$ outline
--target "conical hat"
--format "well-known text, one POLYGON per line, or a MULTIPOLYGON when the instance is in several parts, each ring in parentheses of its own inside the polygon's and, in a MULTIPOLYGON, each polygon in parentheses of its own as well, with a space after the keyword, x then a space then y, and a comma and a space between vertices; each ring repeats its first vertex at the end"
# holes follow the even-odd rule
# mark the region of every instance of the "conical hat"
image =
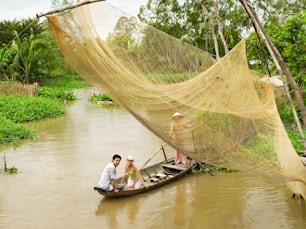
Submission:
POLYGON ((172 116, 172 118, 176 117, 180 117, 178 116, 182 117, 184 116, 184 115, 178 112, 175 112, 172 116))

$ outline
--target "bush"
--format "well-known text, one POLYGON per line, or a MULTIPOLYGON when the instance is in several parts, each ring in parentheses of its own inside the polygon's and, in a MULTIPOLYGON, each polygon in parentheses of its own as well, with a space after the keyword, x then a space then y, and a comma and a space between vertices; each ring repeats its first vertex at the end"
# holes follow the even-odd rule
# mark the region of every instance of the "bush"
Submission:
POLYGON ((46 98, 38 97, 31 97, 20 95, 11 95, 7 96, 0 96, 0 116, 11 120, 14 122, 22 122, 40 120, 48 118, 52 118, 57 117, 64 114, 64 110, 57 101, 51 100, 46 98))
MULTIPOLYGON (((292 144, 297 152, 305 150, 304 149, 304 145, 302 141, 301 142, 301 137, 298 131, 290 129, 288 129, 287 132, 289 138, 292 144)), ((306 131, 304 131, 304 135, 306 136, 306 131)))
POLYGON ((99 93, 100 94, 95 95, 97 94, 93 94, 89 99, 91 102, 106 101, 112 101, 112 100, 108 95, 99 93))
POLYGON ((13 143, 18 141, 21 139, 32 139, 36 136, 35 132, 32 131, 27 129, 21 125, 19 124, 17 124, 5 118, 1 117, 0 118, 0 145, 3 144, 13 143))
POLYGON ((77 89, 86 87, 89 85, 78 75, 67 75, 63 76, 58 76, 50 78, 45 78, 41 84, 43 86, 54 87, 66 89, 77 89))
POLYGON ((40 87, 38 91, 38 95, 42 97, 53 99, 68 100, 76 100, 77 98, 77 97, 72 90, 65 89, 61 88, 53 88, 46 86, 44 87, 40 87))
POLYGON ((278 111, 281 118, 281 119, 285 125, 286 126, 290 126, 295 123, 294 117, 292 109, 289 105, 285 105, 287 106, 278 107, 278 111))

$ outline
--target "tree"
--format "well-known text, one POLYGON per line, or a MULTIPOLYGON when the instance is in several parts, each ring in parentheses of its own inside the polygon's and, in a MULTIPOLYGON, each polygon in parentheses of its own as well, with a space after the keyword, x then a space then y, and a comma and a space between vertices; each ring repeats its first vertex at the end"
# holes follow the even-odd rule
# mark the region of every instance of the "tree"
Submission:
POLYGON ((51 3, 53 7, 68 5, 74 4, 72 3, 75 1, 71 0, 51 0, 51 3))
POLYGON ((192 45, 212 53, 218 53, 222 56, 239 42, 244 34, 248 31, 251 25, 250 25, 248 17, 243 13, 243 9, 238 2, 231 0, 190 0, 180 1, 174 0, 170 1, 160 0, 150 0, 146 6, 142 6, 138 15, 140 19, 150 25, 192 45))
MULTIPOLYGON (((73 73, 75 72, 69 64, 65 60, 63 55, 59 47, 56 42, 54 37, 48 26, 48 22, 46 19, 43 23, 45 28, 43 32, 37 36, 35 37, 37 38, 44 41, 46 44, 48 48, 43 48, 40 53, 40 58, 36 60, 40 61, 39 62, 39 64, 36 68, 32 69, 32 73, 33 77, 37 77, 45 75, 49 75, 54 72, 62 74, 62 72, 69 73, 73 73)), ((38 79, 33 79, 36 80, 38 79)))
POLYGON ((260 16, 261 20, 263 24, 272 24, 276 26, 281 25, 287 18, 304 9, 305 9, 305 0, 264 0, 266 1, 258 0, 253 0, 252 3, 253 4, 256 11, 260 16))
POLYGON ((0 22, 0 48, 2 47, 9 46, 16 36, 16 35, 15 31, 21 39, 28 37, 32 34, 37 35, 43 32, 44 28, 43 24, 34 18, 27 18, 29 19, 15 20, 11 21, 5 20, 0 22))
MULTIPOLYGON (((212 12, 209 12, 203 3, 202 2, 201 6, 204 13, 205 14, 208 16, 208 19, 211 30, 212 37, 214 45, 214 48, 217 61, 219 59, 220 59, 219 51, 219 47, 217 37, 215 31, 215 19, 212 12)), ((227 49, 227 46, 226 47, 227 49)))
POLYGON ((182 38, 187 32, 183 26, 184 22, 183 20, 184 16, 183 13, 182 8, 177 0, 149 0, 146 6, 141 6, 138 16, 140 20, 168 34, 177 38, 182 38))
POLYGON ((20 38, 16 32, 16 38, 13 42, 12 45, 12 49, 14 52, 14 57, 13 64, 15 68, 17 71, 21 71, 23 75, 21 79, 22 83, 29 83, 29 76, 32 70, 39 66, 39 58, 42 51, 42 50, 47 48, 49 46, 47 46, 45 41, 41 39, 36 39, 34 35, 30 35, 30 36, 23 39, 20 38))
POLYGON ((9 72, 12 57, 11 53, 9 49, 2 48, 1 50, 0 48, 0 80, 2 77, 7 80, 10 78, 10 70, 9 72))
POLYGON ((114 45, 127 50, 131 49, 131 48, 136 46, 137 40, 138 31, 137 20, 135 17, 126 18, 125 16, 120 18, 119 19, 115 26, 113 34, 109 34, 109 35, 107 39, 109 44, 114 45))
POLYGON ((278 48, 282 54, 283 58, 291 72, 300 90, 305 98, 306 76, 305 78, 306 66, 306 14, 305 16, 306 10, 303 11, 296 14, 293 17, 289 18, 282 24, 278 27, 273 26, 268 29, 268 33, 271 34, 272 40, 278 48))
MULTIPOLYGON (((254 27, 258 33, 264 40, 266 46, 281 76, 285 75, 294 93, 296 101, 298 104, 305 127, 306 125, 306 110, 304 102, 301 94, 297 87, 297 85, 278 50, 266 32, 257 15, 253 8, 248 0, 239 0, 245 9, 246 12, 249 16, 253 23, 254 27)), ((303 130, 299 121, 297 113, 287 85, 285 83, 285 88, 294 116, 300 134, 305 147, 306 149, 306 143, 303 130)))

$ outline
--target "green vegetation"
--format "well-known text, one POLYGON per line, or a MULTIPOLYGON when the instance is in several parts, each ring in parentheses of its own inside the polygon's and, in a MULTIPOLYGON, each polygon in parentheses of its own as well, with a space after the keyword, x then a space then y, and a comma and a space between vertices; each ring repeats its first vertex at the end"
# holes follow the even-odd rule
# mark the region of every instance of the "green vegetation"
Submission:
POLYGON ((65 67, 66 63, 48 27, 47 21, 43 22, 39 22, 38 20, 28 19, 17 21, 6 21, 0 22, 0 80, 15 80, 26 83, 40 82, 40 77, 49 76, 53 72, 59 72, 67 74, 65 67))
POLYGON ((38 93, 39 96, 52 99, 57 99, 65 101, 70 100, 76 100, 77 98, 75 94, 74 94, 72 90, 59 88, 55 88, 44 86, 46 87, 43 87, 39 88, 38 93))
POLYGON ((54 77, 44 78, 40 88, 39 89, 38 94, 39 96, 48 98, 53 99, 58 99, 63 101, 76 100, 77 98, 73 91, 75 89, 83 88, 89 85, 78 75, 74 74, 69 74, 69 75, 54 77))
MULTIPOLYGON (((304 150, 304 145, 301 139, 300 133, 298 132, 294 118, 293 112, 291 107, 285 102, 287 101, 281 101, 276 97, 278 104, 277 102, 278 110, 279 114, 284 125, 289 138, 296 152, 299 152, 304 150)), ((304 134, 305 137, 306 135, 306 127, 302 126, 304 134)))
POLYGON ((274 152, 275 152, 273 146, 273 141, 272 136, 270 139, 269 136, 262 136, 258 135, 254 138, 253 138, 249 141, 247 143, 248 148, 253 152, 254 152, 258 155, 262 156, 262 157, 267 159, 271 161, 277 161, 276 156, 274 152))
MULTIPOLYGON (((289 138, 296 151, 299 155, 299 151, 300 152, 304 150, 304 146, 302 141, 301 140, 300 134, 295 129, 291 128, 287 128, 287 131, 286 129, 289 138)), ((304 136, 306 136, 306 131, 304 128, 304 136)), ((302 156, 301 154, 300 156, 302 156)))
POLYGON ((0 96, 0 111, 1 117, 3 117, 17 123, 20 122, 24 122, 40 120, 48 118, 54 118, 64 114, 64 111, 60 104, 53 100, 48 99, 40 97, 30 97, 23 95, 10 95, 8 96, 0 96))
POLYGON ((0 145, 12 143, 16 143, 24 139, 32 139, 37 135, 32 131, 27 129, 20 124, 16 123, 21 123, 34 121, 51 118, 55 118, 64 114, 64 109, 59 101, 75 100, 77 97, 72 90, 75 88, 81 88, 88 85, 77 75, 69 75, 61 77, 55 77, 46 80, 41 84, 46 86, 40 86, 38 96, 33 97, 19 94, 13 94, 14 87, 9 87, 12 88, 9 95, 0 95, 0 145))
POLYGON ((92 102, 96 103, 100 101, 112 101, 112 99, 107 95, 103 93, 98 93, 100 94, 94 94, 91 96, 90 96, 89 100, 92 102))
MULTIPOLYGON (((14 166, 12 167, 8 167, 7 164, 5 153, 3 158, 4 166, 4 172, 8 174, 16 174, 18 173, 18 169, 14 166)), ((1 173, 1 169, 0 171, 1 173)))
POLYGON ((18 169, 14 166, 12 167, 7 168, 5 172, 8 174, 17 174, 18 173, 18 169))
POLYGON ((232 172, 234 171, 229 169, 216 166, 214 166, 204 163, 197 163, 193 168, 192 172, 196 174, 199 173, 210 173, 208 174, 213 175, 212 171, 213 172, 219 171, 228 172, 232 172))
POLYGON ((36 135, 33 131, 29 130, 21 125, 19 124, 17 124, 12 121, 0 116, 0 145, 2 145, 10 143, 15 142, 15 143, 23 139, 33 139, 36 135))
POLYGON ((68 74, 64 76, 58 76, 54 77, 54 76, 45 77, 42 81, 41 86, 46 86, 55 88, 72 89, 77 89, 87 87, 88 85, 79 75, 75 74, 68 74))
POLYGON ((31 97, 23 95, 0 95, 0 144, 18 143, 20 140, 27 139, 33 139, 36 135, 34 132, 24 127, 20 124, 16 124, 19 123, 33 121, 49 118, 54 118, 64 114, 64 111, 60 104, 56 101, 45 98, 39 97, 31 97))

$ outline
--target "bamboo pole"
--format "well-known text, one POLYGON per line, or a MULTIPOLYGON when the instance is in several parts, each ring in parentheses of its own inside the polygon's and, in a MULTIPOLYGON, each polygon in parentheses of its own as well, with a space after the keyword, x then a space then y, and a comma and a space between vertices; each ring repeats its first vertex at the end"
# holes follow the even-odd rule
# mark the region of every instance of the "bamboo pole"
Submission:
POLYGON ((57 9, 52 10, 45 13, 36 14, 36 18, 39 19, 40 17, 47 16, 58 13, 75 8, 85 5, 94 3, 102 1, 107 1, 105 0, 89 0, 87 1, 82 2, 72 5, 71 5, 57 9))
POLYGON ((304 145, 304 149, 306 149, 306 142, 302 127, 297 114, 292 98, 290 94, 289 89, 284 79, 283 73, 285 74, 292 88, 299 106, 305 126, 306 124, 306 108, 304 104, 303 99, 297 87, 297 85, 292 76, 275 45, 274 45, 261 24, 259 19, 255 11, 248 0, 240 0, 240 1, 252 22, 255 28, 261 35, 264 40, 270 54, 273 59, 276 66, 284 82, 285 88, 286 93, 288 97, 290 105, 292 109, 298 130, 302 139, 304 145))

